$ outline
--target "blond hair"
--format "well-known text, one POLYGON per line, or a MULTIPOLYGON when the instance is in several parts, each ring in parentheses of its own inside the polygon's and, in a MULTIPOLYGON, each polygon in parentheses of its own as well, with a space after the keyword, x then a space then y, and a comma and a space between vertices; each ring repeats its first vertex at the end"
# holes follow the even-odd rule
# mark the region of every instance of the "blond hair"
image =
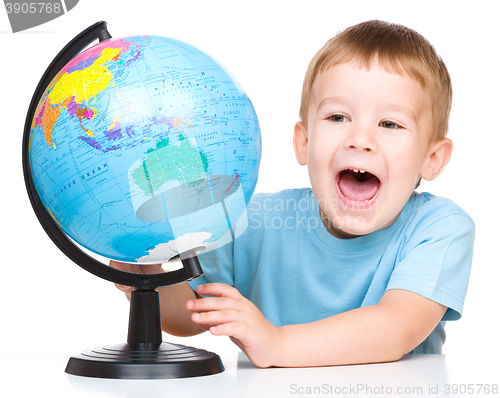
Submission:
POLYGON ((344 30, 328 41, 315 55, 310 63, 304 79, 299 116, 307 129, 307 115, 312 87, 316 77, 320 73, 335 65, 352 62, 356 63, 360 66, 368 69, 372 61, 376 56, 382 67, 389 72, 412 77, 430 94, 432 123, 431 142, 444 138, 448 130, 448 121, 451 108, 452 96, 452 89, 450 76, 444 63, 430 43, 422 36, 415 31, 404 26, 376 20, 361 23, 344 30))

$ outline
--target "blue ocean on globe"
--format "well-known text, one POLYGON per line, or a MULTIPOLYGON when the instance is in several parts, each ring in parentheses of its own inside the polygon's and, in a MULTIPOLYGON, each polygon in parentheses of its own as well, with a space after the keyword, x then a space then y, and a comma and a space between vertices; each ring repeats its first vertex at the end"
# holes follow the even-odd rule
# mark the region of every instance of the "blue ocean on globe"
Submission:
POLYGON ((33 178, 40 199, 58 226, 76 242, 94 253, 119 261, 148 264, 178 259, 182 253, 197 253, 214 249, 237 238, 247 227, 246 209, 256 185, 261 156, 261 138, 257 116, 250 100, 224 68, 205 53, 181 41, 157 36, 135 36, 104 41, 80 53, 59 72, 46 89, 39 103, 31 126, 30 147, 30 161, 33 178))

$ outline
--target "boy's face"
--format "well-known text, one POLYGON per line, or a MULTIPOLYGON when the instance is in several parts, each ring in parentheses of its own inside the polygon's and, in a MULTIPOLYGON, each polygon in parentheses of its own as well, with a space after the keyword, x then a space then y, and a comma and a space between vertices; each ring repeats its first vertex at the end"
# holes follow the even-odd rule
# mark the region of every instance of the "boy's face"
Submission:
POLYGON ((444 139, 449 150, 441 156, 444 163, 441 167, 434 151, 437 146, 429 144, 431 128, 431 116, 428 93, 411 77, 388 73, 375 60, 368 69, 360 69, 354 64, 341 64, 330 68, 317 76, 312 88, 307 127, 300 122, 295 127, 294 144, 297 158, 300 164, 308 164, 308 171, 313 191, 319 204, 323 222, 331 234, 339 238, 349 238, 370 233, 389 226, 395 221, 412 193, 419 176, 425 179, 433 179, 438 175, 451 156, 451 141, 444 139))

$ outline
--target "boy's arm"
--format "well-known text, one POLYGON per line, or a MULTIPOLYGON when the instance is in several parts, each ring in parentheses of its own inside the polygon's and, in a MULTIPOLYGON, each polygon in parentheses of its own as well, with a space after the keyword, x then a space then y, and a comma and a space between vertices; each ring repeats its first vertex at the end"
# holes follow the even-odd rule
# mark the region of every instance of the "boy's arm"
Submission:
POLYGON ((434 329, 446 311, 446 307, 412 292, 401 290, 391 290, 385 293, 378 304, 349 311, 311 323, 285 326, 278 328, 267 321, 257 308, 234 288, 221 284, 206 284, 199 293, 216 296, 188 302, 186 307, 194 312, 192 321, 214 326, 210 330, 212 334, 229 336, 247 355, 256 366, 263 367, 273 366, 290 367, 321 366, 370 363, 396 361, 420 344, 434 329))
POLYGON ((311 366, 357 364, 396 361, 419 345, 434 330, 448 308, 413 292, 402 290, 388 290, 377 305, 359 308, 311 323, 286 326, 280 328, 283 336, 280 356, 274 365, 287 367, 292 366, 311 366))

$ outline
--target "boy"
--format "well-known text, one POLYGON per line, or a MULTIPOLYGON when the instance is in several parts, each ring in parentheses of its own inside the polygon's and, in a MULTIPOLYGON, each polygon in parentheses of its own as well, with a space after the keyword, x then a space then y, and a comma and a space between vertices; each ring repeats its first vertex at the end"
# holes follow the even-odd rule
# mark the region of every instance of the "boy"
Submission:
MULTIPOLYGON (((304 80, 299 122, 295 126, 293 143, 298 163, 307 165, 312 189, 296 189, 254 196, 248 207, 248 226, 244 234, 231 244, 199 256, 205 275, 186 284, 160 289, 160 300, 165 303, 162 320, 165 332, 182 336, 193 335, 209 329, 213 335, 228 335, 258 367, 281 366, 285 367, 337 365, 394 361, 409 353, 440 353, 445 338, 444 321, 460 319, 469 277, 475 226, 470 217, 450 200, 414 191, 421 179, 433 180, 442 172, 452 154, 452 141, 446 137, 452 92, 447 69, 427 40, 411 29, 379 21, 369 21, 349 28, 326 43, 311 62, 304 80)), ((158 272, 160 267, 144 268, 149 272, 158 272)), ((118 287, 128 293, 130 288, 118 287)))

